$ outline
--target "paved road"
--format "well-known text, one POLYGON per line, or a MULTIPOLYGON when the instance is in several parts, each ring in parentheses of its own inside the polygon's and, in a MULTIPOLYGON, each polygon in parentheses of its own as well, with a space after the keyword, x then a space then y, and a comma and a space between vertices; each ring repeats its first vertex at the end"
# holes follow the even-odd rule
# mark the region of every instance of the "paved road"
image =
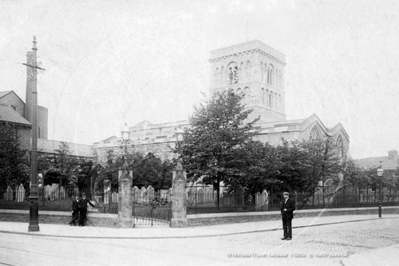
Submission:
MULTIPOLYGON (((255 228, 257 223, 252 223, 236 225, 226 225, 227 235, 190 237, 176 238, 119 239, 105 238, 74 238, 28 235, 20 234, 0 233, 0 265, 83 265, 87 266, 94 265, 288 265, 398 265, 399 259, 399 239, 398 216, 380 219, 298 228, 294 230, 294 239, 290 241, 281 241, 282 230, 270 230, 252 233, 231 234, 231 229, 242 227, 255 228)), ((207 227, 208 231, 216 230, 220 227, 207 227)), ((139 230, 147 230, 153 232, 153 228, 143 228, 139 230)), ((167 229, 157 228, 159 232, 167 229)), ((78 231, 84 228, 73 228, 78 231)))

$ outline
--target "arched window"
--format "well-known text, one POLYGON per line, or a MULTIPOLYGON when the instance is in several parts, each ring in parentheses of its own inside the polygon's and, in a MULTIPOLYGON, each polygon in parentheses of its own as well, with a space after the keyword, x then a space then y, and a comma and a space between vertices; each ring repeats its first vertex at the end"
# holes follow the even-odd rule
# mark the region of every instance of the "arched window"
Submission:
POLYGON ((320 134, 319 130, 316 125, 312 128, 312 129, 310 133, 310 135, 309 139, 311 140, 320 139, 320 134))
POLYGON ((279 84, 278 79, 279 71, 277 68, 275 72, 276 77, 275 82, 276 87, 279 88, 279 84))
POLYGON ((220 78, 220 83, 221 85, 225 84, 224 80, 225 78, 224 72, 224 68, 222 65, 221 69, 220 78))
POLYGON ((246 70, 245 72, 245 67, 243 62, 241 62, 239 72, 240 76, 240 80, 243 80, 241 81, 245 80, 246 70))
POLYGON ((274 79, 275 79, 274 67, 271 63, 270 65, 270 80, 269 84, 272 85, 273 85, 275 81, 274 79))
POLYGON ((264 88, 261 88, 261 100, 262 106, 265 106, 265 97, 264 99, 265 92, 264 88))
POLYGON ((274 94, 271 90, 269 97, 270 97, 269 100, 270 101, 269 104, 270 109, 274 109, 274 101, 273 96, 274 98, 274 94))
POLYGON ((42 128, 38 127, 38 138, 41 138, 41 129, 42 128))
POLYGON ((337 151, 337 155, 339 160, 342 162, 344 157, 343 144, 342 138, 340 134, 337 139, 336 145, 337 151))
POLYGON ((281 88, 281 82, 280 75, 281 77, 281 72, 282 71, 278 70, 278 75, 276 79, 278 88, 281 88))
POLYGON ((247 61, 246 70, 246 76, 247 80, 250 80, 251 76, 251 64, 249 60, 247 61))
POLYGON ((260 65, 260 73, 261 75, 260 80, 263 81, 263 63, 261 60, 260 65))
POLYGON ((227 80, 228 84, 234 84, 238 83, 239 77, 239 72, 238 68, 237 63, 233 61, 234 62, 230 62, 227 67, 227 80))

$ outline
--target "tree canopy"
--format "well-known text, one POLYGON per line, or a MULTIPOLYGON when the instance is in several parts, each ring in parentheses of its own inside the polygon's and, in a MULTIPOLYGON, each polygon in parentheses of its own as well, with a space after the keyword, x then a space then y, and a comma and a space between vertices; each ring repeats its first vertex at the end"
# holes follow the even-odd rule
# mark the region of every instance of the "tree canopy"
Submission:
POLYGON ((247 174, 250 166, 247 161, 248 155, 248 146, 253 146, 252 138, 256 133, 253 129, 253 125, 258 119, 248 121, 248 117, 252 110, 248 109, 242 104, 243 94, 237 95, 228 90, 215 93, 212 98, 206 101, 195 108, 195 112, 189 119, 191 127, 187 129, 182 147, 182 152, 183 164, 191 179, 197 181, 200 179, 204 184, 218 184, 222 180, 225 184, 236 185, 240 183, 239 179, 247 174))
POLYGON ((280 161, 279 173, 278 178, 281 182, 281 189, 301 192, 308 196, 313 194, 319 183, 323 185, 327 182, 333 183, 337 181, 338 173, 343 172, 343 167, 336 153, 337 149, 333 145, 328 139, 312 139, 308 140, 299 140, 289 141, 283 140, 282 145, 277 146, 277 151, 279 155, 280 161))
MULTIPOLYGON (((163 189, 167 189, 171 188, 172 178, 173 163, 168 160, 163 161, 151 153, 144 155, 140 152, 132 152, 126 151, 126 159, 128 163, 128 168, 133 170, 133 186, 146 187, 150 185, 156 190, 163 189)), ((106 179, 111 179, 112 189, 118 189, 118 171, 123 165, 124 156, 116 156, 112 150, 107 150, 107 162, 104 167, 100 171, 100 175, 96 182, 99 182, 106 179)))
POLYGON ((28 184, 29 182, 30 172, 28 150, 22 148, 20 144, 20 137, 18 133, 17 129, 13 124, 5 123, 0 125, 0 189, 6 189, 8 185, 13 188, 22 183, 27 190, 29 188, 28 184))
POLYGON ((245 188, 252 193, 260 192, 264 189, 278 191, 284 190, 301 192, 306 196, 313 194, 318 185, 328 182, 335 182, 339 179, 337 174, 343 171, 343 165, 337 153, 337 149, 330 141, 328 137, 321 139, 299 140, 289 141, 282 139, 282 144, 274 146, 253 139, 257 133, 254 126, 258 119, 251 120, 247 119, 252 110, 246 109, 242 100, 245 95, 238 95, 226 90, 215 94, 208 100, 196 107, 194 113, 189 119, 191 127, 185 130, 185 137, 181 147, 181 156, 185 170, 191 181, 207 184, 218 184, 222 182, 230 189, 234 189, 240 186, 245 188))

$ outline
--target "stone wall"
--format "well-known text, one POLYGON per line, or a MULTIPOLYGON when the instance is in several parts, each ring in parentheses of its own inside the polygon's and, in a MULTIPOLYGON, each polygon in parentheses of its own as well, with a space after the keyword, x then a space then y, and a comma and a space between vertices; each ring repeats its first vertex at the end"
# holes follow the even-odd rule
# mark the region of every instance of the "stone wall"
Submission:
POLYGON ((4 96, 5 97, 0 98, 0 104, 13 106, 12 107, 14 108, 15 106, 15 110, 22 116, 24 116, 24 108, 25 104, 24 103, 14 92, 11 92, 4 96))
POLYGON ((41 129, 39 130, 38 128, 38 138, 42 138, 47 139, 48 135, 48 110, 47 108, 42 106, 38 106, 38 121, 37 119, 38 124, 37 127, 41 129))

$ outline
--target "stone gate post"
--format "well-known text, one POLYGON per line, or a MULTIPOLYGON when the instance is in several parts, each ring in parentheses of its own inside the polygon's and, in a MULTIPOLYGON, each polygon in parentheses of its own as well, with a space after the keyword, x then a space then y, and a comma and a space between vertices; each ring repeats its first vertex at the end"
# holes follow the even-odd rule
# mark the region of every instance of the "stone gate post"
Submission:
POLYGON ((180 161, 179 161, 176 168, 173 172, 172 189, 172 198, 171 196, 172 204, 172 216, 170 224, 170 227, 188 227, 187 213, 187 209, 186 211, 187 205, 186 192, 186 173, 183 169, 180 161))
POLYGON ((126 165, 124 165, 124 168, 119 170, 118 175, 118 191, 119 189, 118 198, 118 212, 119 226, 125 228, 132 228, 134 225, 132 214, 132 204, 133 206, 132 197, 132 183, 133 175, 132 170, 128 170, 126 165))

